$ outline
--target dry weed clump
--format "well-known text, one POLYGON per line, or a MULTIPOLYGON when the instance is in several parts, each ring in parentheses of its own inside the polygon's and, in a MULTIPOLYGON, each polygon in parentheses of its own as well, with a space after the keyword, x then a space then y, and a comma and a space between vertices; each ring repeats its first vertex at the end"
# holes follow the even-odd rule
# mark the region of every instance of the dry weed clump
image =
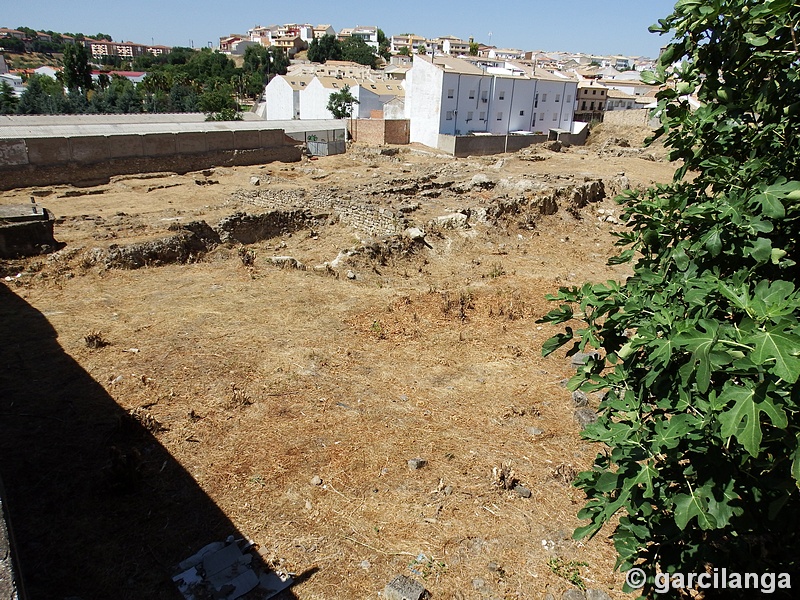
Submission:
POLYGON ((162 423, 155 418, 146 408, 141 407, 137 407, 128 411, 128 417, 140 425, 149 432, 155 434, 166 430, 162 423))
POLYGON ((571 486, 572 482, 578 475, 578 470, 570 464, 561 463, 551 471, 551 477, 560 483, 566 486, 571 486))
POLYGON ((255 266, 256 254, 254 250, 244 247, 238 248, 238 255, 242 263, 246 267, 251 267, 255 266))
POLYGON ((229 408, 235 409, 238 408, 243 408, 254 403, 250 395, 244 390, 236 386, 236 384, 231 384, 231 394, 227 404, 229 408))
POLYGON ((454 313, 462 322, 467 320, 467 310, 471 310, 475 308, 473 294, 468 291, 460 291, 457 297, 453 296, 450 292, 445 291, 441 293, 442 302, 441 307, 442 313, 449 316, 454 313))
POLYGON ((84 336, 84 340, 87 347, 91 349, 99 349, 111 345, 103 336, 101 332, 97 331, 93 331, 84 336))
POLYGON ((519 483, 514 470, 510 461, 505 461, 498 467, 493 467, 492 472, 492 481, 493 485, 503 490, 512 490, 519 483))

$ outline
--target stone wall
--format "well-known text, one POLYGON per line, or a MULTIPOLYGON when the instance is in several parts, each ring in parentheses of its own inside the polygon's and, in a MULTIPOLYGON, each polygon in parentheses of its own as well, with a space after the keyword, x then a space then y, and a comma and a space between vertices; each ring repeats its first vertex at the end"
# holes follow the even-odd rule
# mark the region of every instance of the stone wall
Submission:
POLYGON ((647 126, 649 119, 648 115, 650 111, 647 109, 630 109, 626 110, 607 111, 604 115, 603 122, 611 125, 634 126, 647 126))
POLYGON ((191 132, 150 134, 11 139, 0 140, 0 190, 35 186, 59 184, 90 185, 105 182, 112 176, 145 172, 168 171, 182 173, 218 166, 261 164, 274 161, 295 162, 301 160, 301 152, 295 141, 288 137, 280 130, 237 130, 233 131, 191 132))
POLYGON ((366 202, 360 202, 350 197, 323 193, 307 194, 305 190, 259 190, 257 191, 242 191, 235 195, 236 199, 259 207, 285 210, 298 209, 308 210, 317 214, 334 215, 342 222, 372 236, 395 235, 405 230, 408 225, 407 220, 399 213, 387 208, 372 205, 366 202))

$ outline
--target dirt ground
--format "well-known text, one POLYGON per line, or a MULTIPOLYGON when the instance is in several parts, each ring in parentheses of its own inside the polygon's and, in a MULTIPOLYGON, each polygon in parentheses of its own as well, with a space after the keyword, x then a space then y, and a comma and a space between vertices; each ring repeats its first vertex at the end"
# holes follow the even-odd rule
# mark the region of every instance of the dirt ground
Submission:
MULTIPOLYGON (((177 597, 169 578, 175 564, 229 526, 257 543, 265 563, 300 576, 287 599, 376 598, 397 573, 419 580, 434 598, 489 599, 559 597, 577 582, 621 599, 622 575, 613 571, 615 553, 606 533, 580 543, 570 539, 584 498, 568 484, 576 472, 589 467, 598 449, 580 439, 571 398, 561 382, 575 372, 562 352, 544 360, 540 347, 556 330, 534 322, 551 308, 544 296, 562 285, 625 278, 625 267, 608 265, 619 208, 611 198, 526 221, 473 222, 468 228, 430 230, 425 248, 380 260, 357 255, 338 272, 279 268, 268 260, 274 256, 291 256, 310 267, 333 261, 342 249, 359 247, 368 238, 353 227, 333 222, 250 244, 252 265, 245 265, 238 245, 221 245, 193 262, 129 270, 109 269, 87 259, 92 250, 165 236, 169 225, 202 219, 211 225, 233 212, 261 210, 234 199, 257 176, 264 190, 272 186, 310 190, 333 185, 341 196, 395 177, 410 180, 432 172, 495 177, 612 178, 623 172, 634 187, 669 181, 675 165, 635 154, 643 132, 606 129, 587 147, 513 155, 459 159, 407 147, 388 157, 357 146, 344 155, 300 163, 214 169, 212 173, 129 175, 94 188, 55 187, 2 193, 0 204, 27 203, 32 195, 58 217, 55 238, 67 246, 54 256, 0 262, 6 288, 4 318, 30 319, 5 330, 3 387, 13 392, 0 405, 5 423, 0 458, 31 597, 177 597), (185 521, 195 509, 189 497, 179 501, 166 477, 181 470, 199 491, 193 502, 209 504, 207 520, 185 521), (114 489, 115 451, 142 457, 132 489, 114 489), (53 449, 56 437, 72 465, 66 475, 56 461, 44 471, 35 457, 53 449), (492 473, 506 462, 530 497, 496 485, 492 473), (105 413, 97 422, 67 389, 78 381, 105 413), (72 501, 85 507, 80 520, 65 512, 57 527, 46 521, 72 501), (135 422, 148 431, 120 437, 120 424, 134 408, 135 422), (104 550, 106 536, 129 540, 125 548, 104 550), (68 377, 37 375, 37 360, 68 377), (91 333, 109 344, 99 348, 86 346, 91 333), (108 521, 94 535, 91 513, 108 521), (63 440, 59 432, 68 422, 78 427, 63 440), (409 459, 428 461, 412 471, 409 459), (49 338, 46 349, 30 344, 49 338)), ((453 196, 409 197, 420 205, 408 218, 417 227, 455 209, 453 196)), ((472 201, 492 203, 498 188, 472 192, 472 201)))

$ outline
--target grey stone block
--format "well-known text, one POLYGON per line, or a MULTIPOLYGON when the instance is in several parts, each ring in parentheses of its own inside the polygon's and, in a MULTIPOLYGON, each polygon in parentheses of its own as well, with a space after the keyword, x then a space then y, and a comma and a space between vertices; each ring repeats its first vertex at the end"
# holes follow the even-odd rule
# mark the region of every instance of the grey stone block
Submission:
POLYGON ((416 581, 404 575, 397 575, 394 579, 387 584, 384 590, 384 596, 385 600, 421 600, 424 596, 426 591, 423 585, 416 581))
POLYGON ((427 460, 422 458, 414 458, 407 461, 408 463, 409 469, 413 470, 417 470, 422 468, 427 465, 427 460))
POLYGON ((527 487, 520 485, 516 485, 514 490, 520 497, 525 498, 530 498, 532 494, 531 490, 527 487))
POLYGON ((605 592, 601 590, 594 589, 590 589, 586 591, 586 600, 612 600, 610 596, 605 592))
POLYGON ((588 405, 588 397, 583 391, 578 390, 572 393, 572 399, 574 407, 584 407, 588 405))
POLYGON ((592 423, 596 422, 598 419, 598 415, 593 409, 589 408, 580 408, 574 412, 574 418, 579 424, 583 428, 592 423))
POLYGON ((580 367, 586 364, 590 358, 593 359, 600 359, 601 357, 598 352, 584 353, 578 352, 571 357, 571 364, 576 367, 580 367))
POLYGON ((572 589, 565 592, 562 597, 562 600, 586 600, 585 594, 578 590, 572 589))

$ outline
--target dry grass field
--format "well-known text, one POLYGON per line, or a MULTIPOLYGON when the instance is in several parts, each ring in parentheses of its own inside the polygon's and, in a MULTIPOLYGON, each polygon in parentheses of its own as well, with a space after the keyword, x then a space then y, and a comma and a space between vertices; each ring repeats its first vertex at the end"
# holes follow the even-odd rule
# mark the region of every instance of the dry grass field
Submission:
MULTIPOLYGON (((562 208, 523 227, 513 219, 450 230, 429 228, 428 245, 409 255, 354 256, 337 271, 312 269, 367 240, 359 230, 334 222, 255 242, 247 265, 237 245, 223 244, 192 262, 122 271, 89 260, 92 250, 165 236, 169 225, 201 219, 212 225, 233 212, 261 210, 237 201, 234 194, 259 176, 262 187, 312 190, 326 185, 345 195, 377 181, 415 177, 445 168, 460 176, 610 178, 623 171, 633 186, 669 180, 674 167, 667 162, 605 152, 616 135, 640 144, 639 132, 607 132, 591 146, 541 153, 536 162, 515 156, 457 159, 405 149, 389 158, 358 147, 344 155, 299 163, 215 169, 212 174, 125 176, 95 188, 56 187, 3 193, 0 203, 27 203, 32 194, 58 217, 56 238, 67 245, 56 255, 0 262, 5 288, 0 298, 4 398, 0 400, 0 463, 31 598, 177 598, 170 576, 176 563, 209 541, 234 533, 254 540, 266 565, 298 575, 286 598, 321 599, 375 598, 397 573, 418 579, 435 598, 492 599, 558 597, 577 583, 621 599, 622 575, 613 571, 615 552, 606 534, 584 543, 570 539, 584 498, 569 483, 576 472, 590 466, 597 449, 581 440, 570 395, 561 382, 575 372, 563 352, 543 360, 540 346, 556 331, 534 322, 551 308, 544 297, 562 285, 626 277, 625 267, 607 267, 617 224, 603 219, 620 211, 610 197, 571 212, 562 208), (492 473, 507 464, 530 495, 498 486, 492 473), (269 259, 288 255, 309 266, 306 270, 279 268, 269 259), (108 345, 90 348, 86 339, 93 334, 108 345), (409 459, 424 458, 424 467, 411 470, 409 459)), ((452 196, 411 197, 421 205, 408 218, 419 227, 454 209, 452 196)), ((471 192, 470 201, 492 203, 498 188, 471 192)))

